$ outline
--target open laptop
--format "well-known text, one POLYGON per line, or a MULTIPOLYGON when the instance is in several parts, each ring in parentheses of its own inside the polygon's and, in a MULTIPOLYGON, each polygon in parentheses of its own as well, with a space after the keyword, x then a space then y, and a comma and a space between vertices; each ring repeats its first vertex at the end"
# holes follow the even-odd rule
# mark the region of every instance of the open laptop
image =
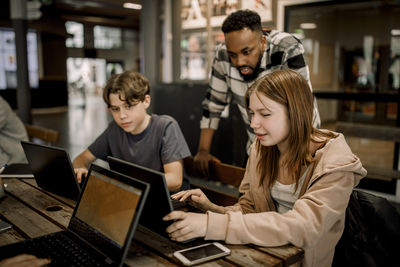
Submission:
POLYGON ((122 266, 128 251, 147 196, 149 191, 150 185, 136 179, 108 170, 96 165, 92 164, 90 168, 81 194, 76 205, 70 221, 67 230, 58 232, 32 239, 0 247, 0 257, 10 257, 23 253, 32 254, 42 258, 51 258, 51 266, 122 266), (85 262, 75 262, 80 258, 84 258, 85 262))
POLYGON ((38 186, 50 192, 66 197, 70 199, 77 200, 81 190, 81 187, 77 181, 71 161, 68 154, 64 149, 52 146, 45 145, 24 141, 20 141, 34 177, 38 186))
POLYGON ((174 201, 170 198, 170 194, 165 179, 164 173, 153 170, 133 163, 109 156, 108 161, 110 168, 115 171, 138 179, 151 185, 150 191, 141 217, 139 223, 153 231, 163 236, 167 237, 166 228, 172 223, 161 219, 171 211, 186 208, 184 209, 194 210, 195 208, 185 203, 176 200, 174 201))

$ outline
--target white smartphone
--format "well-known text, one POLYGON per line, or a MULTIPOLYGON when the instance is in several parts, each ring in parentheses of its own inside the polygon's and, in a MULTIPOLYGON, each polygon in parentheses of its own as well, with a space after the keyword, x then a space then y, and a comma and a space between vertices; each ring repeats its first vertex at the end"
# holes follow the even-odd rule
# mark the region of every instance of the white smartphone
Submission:
POLYGON ((7 231, 11 229, 12 227, 12 225, 6 222, 2 221, 0 221, 0 233, 6 232, 7 231))
POLYGON ((184 265, 188 266, 201 263, 207 261, 228 255, 231 253, 230 249, 217 242, 213 242, 181 250, 174 252, 174 256, 181 261, 184 265))

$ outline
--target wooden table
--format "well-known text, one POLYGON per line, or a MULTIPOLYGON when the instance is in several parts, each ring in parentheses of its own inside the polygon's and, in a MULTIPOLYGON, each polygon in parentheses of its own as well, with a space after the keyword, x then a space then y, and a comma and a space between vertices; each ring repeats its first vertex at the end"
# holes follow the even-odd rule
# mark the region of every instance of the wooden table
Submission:
MULTIPOLYGON (((0 234, 0 246, 66 229, 72 214, 75 202, 71 200, 46 192, 37 187, 33 179, 2 178, 7 185, 6 190, 7 196, 0 201, 0 219, 8 222, 13 225, 13 229, 0 234)), ((287 266, 300 261, 303 257, 303 252, 301 249, 288 245, 280 247, 270 247, 268 248, 249 245, 232 245, 224 244, 232 251, 230 256, 202 264, 205 266, 287 266)), ((192 243, 187 245, 173 242, 152 232, 146 228, 139 225, 136 231, 132 245, 126 260, 126 264, 133 266, 180 266, 179 262, 173 256, 174 251, 190 246, 197 245, 192 243)))

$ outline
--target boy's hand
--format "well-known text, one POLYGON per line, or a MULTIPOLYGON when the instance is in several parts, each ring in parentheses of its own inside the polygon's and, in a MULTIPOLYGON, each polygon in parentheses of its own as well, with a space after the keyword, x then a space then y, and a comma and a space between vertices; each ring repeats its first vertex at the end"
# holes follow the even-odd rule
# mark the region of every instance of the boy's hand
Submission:
POLYGON ((88 169, 84 168, 74 168, 74 169, 78 183, 81 183, 83 178, 86 177, 87 173, 88 173, 88 169))

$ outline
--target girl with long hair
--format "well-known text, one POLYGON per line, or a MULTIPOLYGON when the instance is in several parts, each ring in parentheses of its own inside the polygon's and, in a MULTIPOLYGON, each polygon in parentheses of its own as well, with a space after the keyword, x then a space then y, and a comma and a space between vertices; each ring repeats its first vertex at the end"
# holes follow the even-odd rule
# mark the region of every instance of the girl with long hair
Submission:
POLYGON ((342 134, 313 127, 313 96, 305 79, 294 70, 279 70, 262 77, 249 88, 245 95, 246 105, 251 121, 251 126, 257 138, 252 147, 244 177, 239 189, 241 196, 235 206, 223 207, 210 202, 200 189, 194 189, 177 193, 171 197, 182 201, 187 200, 197 207, 208 211, 204 214, 175 211, 166 216, 164 220, 177 220, 166 229, 173 240, 182 241, 197 237, 203 237, 209 240, 222 240, 231 244, 246 244, 250 243, 262 246, 277 246, 291 244, 304 249, 305 254, 302 266, 331 266, 335 248, 344 230, 345 212, 352 190, 366 174, 358 157, 353 154, 342 134))

